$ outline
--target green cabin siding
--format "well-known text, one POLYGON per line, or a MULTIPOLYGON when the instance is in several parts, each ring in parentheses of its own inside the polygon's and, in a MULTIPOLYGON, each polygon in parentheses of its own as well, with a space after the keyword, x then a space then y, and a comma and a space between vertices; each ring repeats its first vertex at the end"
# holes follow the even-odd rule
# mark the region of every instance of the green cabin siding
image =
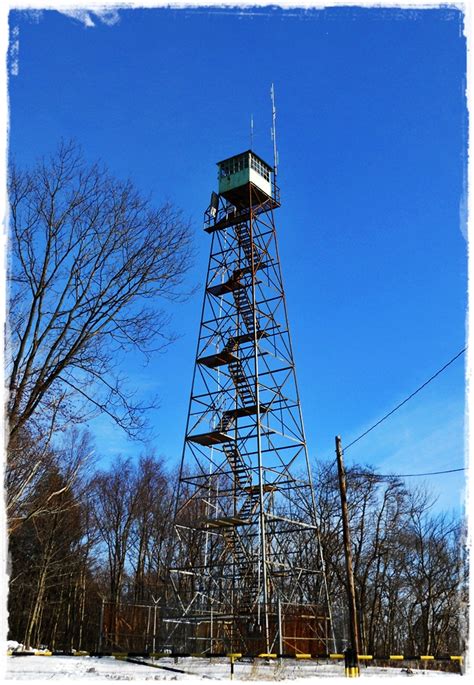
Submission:
POLYGON ((233 173, 228 176, 224 175, 220 175, 219 182, 219 193, 221 194, 234 189, 241 186, 248 184, 250 180, 250 169, 248 168, 243 169, 243 170, 233 173))

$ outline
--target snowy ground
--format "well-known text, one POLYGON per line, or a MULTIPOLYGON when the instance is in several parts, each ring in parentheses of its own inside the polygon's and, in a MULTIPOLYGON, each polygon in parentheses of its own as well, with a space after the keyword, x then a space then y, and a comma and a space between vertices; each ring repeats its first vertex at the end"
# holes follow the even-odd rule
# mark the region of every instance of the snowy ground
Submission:
MULTIPOLYGON (((139 682, 147 682, 157 680, 178 680, 184 682, 194 683, 206 680, 230 680, 230 668, 228 659, 213 659, 181 658, 176 662, 171 658, 165 658, 155 661, 153 666, 132 663, 108 657, 25 656, 19 657, 7 656, 4 664, 5 678, 10 681, 27 680, 31 682, 43 682, 50 679, 70 683, 88 680, 102 681, 119 680, 139 682), (185 673, 165 669, 163 667, 185 671, 185 673)), ((312 661, 293 662, 289 661, 267 663, 260 661, 254 663, 236 662, 233 680, 260 682, 268 683, 269 680, 290 680, 301 685, 313 685, 323 677, 348 682, 344 675, 344 666, 342 662, 325 664, 312 661)), ((426 670, 412 665, 413 676, 402 671, 402 666, 392 668, 370 667, 361 666, 361 678, 393 678, 404 681, 430 678, 459 679, 459 674, 449 674, 426 670)))

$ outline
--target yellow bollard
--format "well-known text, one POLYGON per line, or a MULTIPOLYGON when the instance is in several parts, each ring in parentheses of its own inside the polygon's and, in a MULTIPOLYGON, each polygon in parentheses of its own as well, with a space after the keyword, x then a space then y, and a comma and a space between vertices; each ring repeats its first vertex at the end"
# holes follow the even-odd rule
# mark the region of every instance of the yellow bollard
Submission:
POLYGON ((233 680, 234 672, 234 665, 235 661, 242 657, 242 653, 231 653, 227 655, 230 659, 230 679, 233 680))

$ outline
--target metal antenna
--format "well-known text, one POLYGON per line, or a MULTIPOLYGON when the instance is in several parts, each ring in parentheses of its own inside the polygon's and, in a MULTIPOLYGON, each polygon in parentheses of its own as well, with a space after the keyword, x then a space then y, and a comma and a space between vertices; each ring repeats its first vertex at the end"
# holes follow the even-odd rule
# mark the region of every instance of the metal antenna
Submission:
POLYGON ((253 114, 251 114, 250 123, 250 148, 252 151, 253 147, 253 141, 254 127, 253 114))
POLYGON ((274 85, 272 82, 271 87, 272 115, 272 121, 271 138, 273 142, 274 168, 274 177, 276 180, 277 172, 278 160, 278 156, 276 138, 276 118, 275 95, 274 85))

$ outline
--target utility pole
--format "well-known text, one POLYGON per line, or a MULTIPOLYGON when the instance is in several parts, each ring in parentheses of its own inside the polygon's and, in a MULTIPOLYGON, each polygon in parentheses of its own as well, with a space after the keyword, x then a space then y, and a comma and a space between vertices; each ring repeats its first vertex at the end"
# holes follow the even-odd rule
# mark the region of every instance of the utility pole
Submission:
POLYGON ((340 436, 335 437, 339 482, 343 529, 343 540, 346 566, 347 586, 350 626, 351 649, 346 652, 345 672, 347 677, 358 677, 360 673, 358 664, 359 644, 359 633, 358 629, 354 579, 353 572, 348 515, 345 472, 343 462, 343 455, 340 436))

